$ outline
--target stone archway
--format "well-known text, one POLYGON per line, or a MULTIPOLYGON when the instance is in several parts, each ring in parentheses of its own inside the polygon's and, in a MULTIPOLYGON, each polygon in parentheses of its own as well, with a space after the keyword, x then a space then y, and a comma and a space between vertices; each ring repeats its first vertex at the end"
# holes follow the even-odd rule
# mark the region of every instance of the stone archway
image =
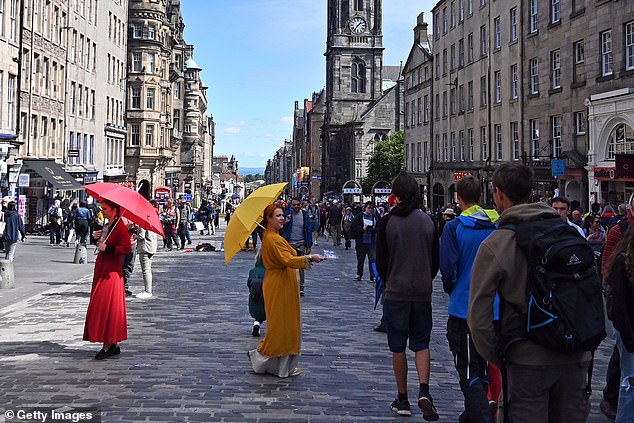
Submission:
POLYGON ((432 203, 433 211, 437 210, 445 205, 445 198, 444 187, 440 183, 436 183, 433 187, 432 192, 432 203))

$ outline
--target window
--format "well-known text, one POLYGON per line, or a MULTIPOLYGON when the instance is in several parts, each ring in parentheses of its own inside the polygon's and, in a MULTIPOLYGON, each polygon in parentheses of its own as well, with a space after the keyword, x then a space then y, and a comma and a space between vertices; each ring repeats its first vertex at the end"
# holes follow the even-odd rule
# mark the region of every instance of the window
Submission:
POLYGON ((561 16, 560 4, 560 0, 551 0, 551 23, 554 24, 560 22, 561 16))
POLYGON ((486 127, 482 126, 481 128, 480 126, 480 134, 481 156, 481 160, 484 161, 488 160, 488 151, 487 132, 486 127))
POLYGON ((132 93, 132 108, 137 109, 141 107, 140 103, 141 93, 141 89, 138 87, 132 87, 131 91, 132 93))
POLYGON ((436 156, 436 160, 439 161, 441 160, 441 147, 439 135, 436 135, 436 156))
POLYGON ((16 17, 17 13, 17 0, 9 0, 10 2, 10 24, 9 37, 13 42, 17 41, 16 37, 17 35, 16 17))
POLYGON ((448 29, 447 15, 447 11, 446 8, 443 8, 443 34, 446 34, 448 29))
POLYGON ((552 128, 551 134, 553 142, 553 149, 552 153, 554 158, 559 158, 562 152, 562 144, 561 119, 561 115, 556 115, 551 117, 551 130, 552 128))
POLYGON ((422 98, 419 97, 417 100, 417 123, 418 125, 422 124, 422 98))
POLYGON ((434 17, 434 27, 435 39, 439 39, 440 37, 440 15, 438 12, 434 17))
POLYGON ((467 131, 467 135, 468 153, 468 161, 474 161, 474 139, 473 128, 469 128, 467 131))
POLYGON ((582 112, 576 112, 574 113, 575 125, 575 131, 576 135, 585 135, 586 131, 585 127, 586 125, 586 121, 585 112, 581 111, 582 112))
POLYGON ((502 99, 501 86, 501 71, 497 71, 494 73, 495 93, 495 103, 501 103, 502 99))
POLYGON ((464 113, 465 109, 465 98, 464 85, 460 85, 459 88, 459 111, 460 113, 464 113))
POLYGON ((538 71, 538 58, 533 58, 529 60, 529 90, 530 94, 538 94, 539 90, 538 71))
POLYGON ((497 124, 494 127, 495 152, 495 160, 497 161, 501 161, 502 159, 502 138, 501 125, 497 124))
POLYGON ((487 53, 487 36, 486 25, 482 25, 480 28, 480 55, 484 57, 487 53))
POLYGON ((488 96, 487 81, 486 76, 482 76, 480 79, 480 94, 481 100, 480 104, 482 107, 487 106, 488 101, 487 100, 488 96))
POLYGON ((450 10, 450 16, 451 28, 454 28, 456 25, 455 1, 451 1, 450 10))
POLYGON ((574 61, 576 65, 577 64, 583 63, 585 58, 584 53, 584 42, 585 41, 581 40, 574 43, 573 46, 574 61))
POLYGON ((456 89, 452 87, 450 90, 450 111, 451 115, 455 115, 456 113, 456 89))
POLYGON ((630 154, 634 153, 634 136, 630 127, 624 124, 618 124, 613 130, 608 139, 608 147, 607 160, 615 160, 615 154, 630 154))
POLYGON ((131 139, 130 137, 131 146, 139 146, 140 144, 140 126, 137 124, 132 124, 131 127, 131 139))
POLYGON ((518 98, 518 69, 517 65, 512 65, 510 69, 511 83, 511 99, 514 99, 513 100, 518 98))
POLYGON ((465 13, 464 5, 464 1, 466 0, 459 0, 459 20, 460 22, 464 21, 464 11, 465 13))
POLYGON ((363 11, 364 9, 364 1, 366 0, 355 0, 355 10, 358 11, 363 11))
POLYGON ((601 53, 601 67, 602 75, 605 76, 612 75, 613 71, 612 67, 613 65, 612 45, 611 34, 611 30, 600 33, 601 53))
POLYGON ((133 72, 141 72, 141 68, 142 58, 141 52, 133 52, 133 72))
POLYGON ((4 5, 5 1, 4 0, 0 0, 0 37, 4 37, 5 36, 4 21, 4 5))
POLYGON ((451 44, 450 63, 450 68, 451 70, 455 69, 456 65, 455 59, 456 57, 455 44, 451 44))
POLYGON ((451 135, 451 161, 455 161, 457 160, 456 141, 456 136, 455 132, 452 132, 451 135))
POLYGON ((14 118, 15 114, 14 105, 14 97, 15 93, 14 92, 16 85, 16 76, 12 75, 8 75, 7 98, 7 123, 8 127, 13 128, 14 124, 14 118))
POLYGON ((426 95, 424 96, 423 105, 423 121, 424 123, 428 123, 429 121, 429 100, 428 95, 426 95))
POLYGON ((148 25, 147 36, 148 39, 154 40, 156 35, 156 29, 155 25, 148 25))
POLYGON ((153 88, 148 88, 146 94, 146 108, 152 110, 154 110, 155 102, 155 89, 153 88))
POLYGON ((154 73, 155 67, 155 53, 147 53, 147 65, 146 72, 149 73, 154 73))
POLYGON ((473 81, 469 81, 468 83, 467 90, 467 110, 473 110, 474 105, 473 98, 473 81))
POLYGON ((551 52, 551 89, 561 88, 561 71, 560 54, 560 50, 558 49, 551 52))
POLYGON ((436 69, 435 73, 437 79, 440 75, 440 63, 441 65, 440 58, 440 53, 436 53, 436 60, 435 58, 436 69))
POLYGON ((461 161, 465 161, 465 142, 464 131, 462 130, 460 131, 459 132, 459 160, 461 161))
POLYGON ((447 70, 448 59, 447 48, 443 49, 443 55, 442 70, 443 74, 446 74, 447 70))
POLYGON ((498 50, 501 46, 501 26, 500 17, 496 17, 495 19, 494 17, 494 48, 498 50))
POLYGON ((145 146, 148 147, 152 147, 154 144, 154 125, 152 124, 147 124, 146 127, 146 131, 145 146))
POLYGON ((512 160, 519 160, 519 154, 520 156, 519 149, 520 149, 519 144, 519 127, 518 122, 511 122, 510 126, 510 130, 512 149, 512 160))
POLYGON ((538 19, 537 21, 538 13, 538 0, 530 0, 529 13, 529 33, 533 33, 537 32, 538 28, 538 19))
POLYGON ((443 134, 443 161, 447 162, 448 160, 448 151, 447 138, 447 134, 443 134))
POLYGON ((436 94, 435 101, 435 107, 434 111, 431 111, 434 113, 436 121, 437 120, 439 120, 440 116, 440 103, 439 94, 436 94))
POLYGON ((352 63, 351 68, 351 93, 365 93, 366 91, 365 84, 366 80, 365 73, 365 66, 363 62, 357 60, 352 63))
POLYGON ((463 67, 464 65, 464 39, 460 39, 459 41, 458 48, 458 65, 459 67, 463 67))
POLYGON ((510 11, 510 41, 512 42, 517 41, 518 34, 517 27, 517 8, 512 8, 510 11))
POLYGON ((173 85, 173 95, 175 99, 180 99, 180 86, 181 88, 180 82, 176 81, 173 85))
POLYGON ((539 150, 540 152, 539 145, 539 120, 530 120, 529 123, 530 129, 531 151, 531 158, 534 160, 539 160, 539 150))
POLYGON ((446 117, 447 115, 447 91, 443 92, 443 117, 446 117))
POLYGON ((474 58, 473 37, 473 33, 469 33, 467 39, 467 62, 469 63, 473 62, 474 58))
POLYGON ((142 28, 141 24, 137 23, 133 24, 133 38, 138 39, 142 37, 142 28))
POLYGON ((473 13, 473 0, 467 0, 468 2, 468 14, 470 17, 473 13))
POLYGON ((634 22, 630 22, 625 25, 625 66, 626 70, 630 70, 634 69, 634 22))

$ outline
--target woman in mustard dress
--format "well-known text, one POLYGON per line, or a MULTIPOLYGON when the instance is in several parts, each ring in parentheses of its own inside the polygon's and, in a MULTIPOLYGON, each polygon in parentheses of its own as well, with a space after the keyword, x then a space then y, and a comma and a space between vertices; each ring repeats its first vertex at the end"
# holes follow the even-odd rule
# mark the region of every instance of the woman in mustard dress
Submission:
POLYGON ((295 250, 279 233, 283 226, 285 221, 282 208, 276 203, 265 208, 263 224, 266 228, 262 243, 262 257, 266 272, 263 283, 263 290, 267 320, 267 329, 265 337, 255 350, 248 353, 253 369, 257 374, 269 373, 283 378, 297 375, 301 372, 297 368, 301 343, 300 324, 300 304, 296 269, 309 269, 312 263, 321 261, 325 258, 317 253, 304 256, 298 256, 295 250))

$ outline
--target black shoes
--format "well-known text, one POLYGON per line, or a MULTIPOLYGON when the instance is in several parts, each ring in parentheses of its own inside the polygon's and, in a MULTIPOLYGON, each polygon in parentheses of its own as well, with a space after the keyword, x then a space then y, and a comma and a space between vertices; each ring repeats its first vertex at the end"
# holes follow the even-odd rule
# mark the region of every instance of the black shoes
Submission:
POLYGON ((391 410, 402 416, 411 416, 411 413, 410 404, 408 400, 399 400, 397 397, 391 404, 391 410))
POLYGON ((362 278, 362 276, 358 275, 354 277, 353 280, 356 281, 360 281, 362 278))
POLYGON ((381 322, 380 324, 373 328, 373 330, 377 332, 381 332, 386 333, 387 331, 385 326, 384 323, 381 322))
POLYGON ((97 360, 102 360, 109 357, 113 355, 119 355, 121 352, 120 348, 118 345, 112 344, 106 352, 103 348, 95 355, 94 359, 97 360))
POLYGON ((432 398, 429 392, 419 391, 418 405, 423 413, 423 419, 427 421, 439 421, 439 416, 436 407, 434 406, 432 398))
POLYGON ((261 336, 260 335, 260 325, 258 322, 254 322, 252 330, 252 336, 257 337, 261 336))
POLYGON ((127 296, 131 296, 133 294, 132 291, 127 288, 125 288, 125 295, 127 296))
POLYGON ((602 399, 600 403, 600 410, 608 419, 615 420, 617 411, 617 407, 615 405, 608 401, 604 399, 602 399))

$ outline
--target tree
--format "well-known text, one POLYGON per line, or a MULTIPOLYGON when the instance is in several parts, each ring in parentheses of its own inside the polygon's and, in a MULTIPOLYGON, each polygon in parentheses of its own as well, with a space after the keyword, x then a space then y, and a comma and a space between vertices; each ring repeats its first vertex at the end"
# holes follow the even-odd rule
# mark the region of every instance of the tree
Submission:
POLYGON ((375 145, 375 149, 368 162, 367 171, 367 176, 361 182, 364 193, 372 195, 371 191, 372 187, 377 181, 382 180, 389 182, 403 169, 404 159, 404 131, 396 131, 390 135, 389 139, 380 141, 375 145))
POLYGON ((252 174, 245 175, 244 178, 245 182, 253 182, 257 180, 263 180, 264 178, 264 176, 258 173, 254 175, 252 174))

